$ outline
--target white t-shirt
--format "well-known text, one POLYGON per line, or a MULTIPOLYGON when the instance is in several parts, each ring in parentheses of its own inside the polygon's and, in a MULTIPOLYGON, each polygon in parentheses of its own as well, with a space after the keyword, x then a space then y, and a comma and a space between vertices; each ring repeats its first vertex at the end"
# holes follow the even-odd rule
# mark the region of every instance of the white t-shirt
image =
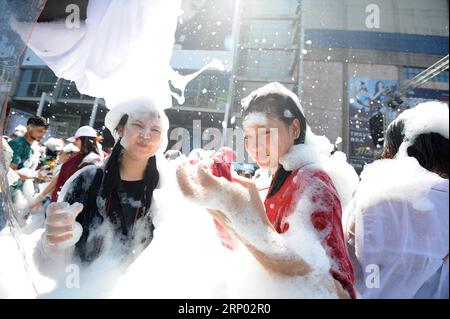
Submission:
POLYGON ((349 218, 347 230, 349 250, 354 267, 356 288, 361 298, 449 298, 448 260, 449 244, 449 179, 444 179, 430 189, 428 196, 434 207, 427 211, 415 210, 410 203, 385 200, 374 205, 363 211, 353 211, 349 218))

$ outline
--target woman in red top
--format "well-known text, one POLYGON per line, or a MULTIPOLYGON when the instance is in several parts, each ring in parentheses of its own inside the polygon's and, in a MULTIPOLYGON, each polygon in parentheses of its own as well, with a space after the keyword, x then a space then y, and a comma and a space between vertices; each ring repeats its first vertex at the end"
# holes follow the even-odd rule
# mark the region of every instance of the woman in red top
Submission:
POLYGON ((46 196, 51 193, 51 202, 57 202, 58 194, 67 180, 79 170, 84 167, 90 165, 101 165, 104 158, 98 149, 96 131, 92 128, 88 126, 83 126, 77 130, 75 136, 68 139, 69 142, 73 142, 78 148, 80 151, 63 164, 60 171, 52 180, 49 184, 41 193, 33 204, 32 209, 39 207, 46 196))
MULTIPOLYGON (((304 145, 308 129, 301 105, 295 95, 278 83, 273 83, 256 91, 243 101, 243 125, 246 150, 260 168, 271 170, 273 178, 268 194, 263 204, 253 181, 241 177, 233 176, 231 182, 224 178, 218 178, 209 165, 199 165, 197 175, 190 173, 181 165, 177 171, 178 182, 184 194, 206 208, 228 233, 240 240, 254 256, 267 270, 286 276, 306 276, 318 267, 315 258, 304 258, 298 250, 287 243, 288 239, 306 247, 313 246, 311 239, 320 241, 318 247, 322 246, 329 261, 329 276, 324 271, 324 280, 331 293, 341 298, 355 298, 353 270, 346 249, 341 222, 342 209, 339 195, 331 179, 320 166, 318 158, 311 156, 314 151, 314 145, 304 145), (312 237, 300 230, 311 229, 312 237), (297 223, 290 228, 290 223, 293 219, 297 223)), ((225 243, 227 247, 233 246, 229 241, 225 243)), ((221 238, 228 238, 222 234, 221 238)))

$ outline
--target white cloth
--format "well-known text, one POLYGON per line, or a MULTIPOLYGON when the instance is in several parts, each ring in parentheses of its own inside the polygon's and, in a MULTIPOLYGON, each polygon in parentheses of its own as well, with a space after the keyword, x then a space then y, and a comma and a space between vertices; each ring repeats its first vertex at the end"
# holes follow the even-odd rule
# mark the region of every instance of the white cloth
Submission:
POLYGON ((36 23, 33 27, 32 38, 28 39, 29 24, 13 22, 13 28, 36 54, 47 64, 58 77, 74 81, 79 91, 87 95, 105 98, 108 107, 133 97, 149 94, 149 92, 170 95, 169 80, 170 63, 178 17, 181 12, 181 0, 134 0, 130 1, 114 0, 90 0, 87 9, 87 19, 81 23, 79 28, 66 26, 65 22, 36 23))
POLYGON ((348 222, 347 234, 349 234, 349 248, 355 270, 356 287, 362 298, 449 298, 449 292, 448 261, 443 260, 449 253, 449 179, 443 179, 440 183, 433 186, 428 194, 428 198, 433 204, 433 208, 426 211, 414 209, 411 204, 404 201, 383 200, 361 212, 354 208, 348 222), (379 289, 377 285, 377 280, 373 280, 374 269, 373 265, 379 269, 379 289))

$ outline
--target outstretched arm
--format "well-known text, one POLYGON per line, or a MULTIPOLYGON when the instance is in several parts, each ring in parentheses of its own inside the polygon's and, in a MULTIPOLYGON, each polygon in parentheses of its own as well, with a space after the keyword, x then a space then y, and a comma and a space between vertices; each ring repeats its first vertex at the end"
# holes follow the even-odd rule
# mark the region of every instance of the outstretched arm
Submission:
POLYGON ((59 174, 56 174, 52 179, 45 189, 41 192, 37 198, 33 203, 31 207, 31 210, 33 210, 39 207, 46 196, 54 190, 56 186, 59 174))
POLYGON ((193 177, 188 175, 183 165, 177 168, 177 178, 182 191, 185 196, 203 206, 207 207, 209 212, 224 227, 239 239, 265 268, 275 273, 288 276, 302 276, 308 274, 311 270, 310 265, 300 256, 289 248, 284 240, 275 230, 267 218, 263 204, 260 199, 255 184, 250 180, 237 177, 231 183, 224 178, 215 177, 207 166, 200 164, 197 173, 198 181, 194 182, 193 177))

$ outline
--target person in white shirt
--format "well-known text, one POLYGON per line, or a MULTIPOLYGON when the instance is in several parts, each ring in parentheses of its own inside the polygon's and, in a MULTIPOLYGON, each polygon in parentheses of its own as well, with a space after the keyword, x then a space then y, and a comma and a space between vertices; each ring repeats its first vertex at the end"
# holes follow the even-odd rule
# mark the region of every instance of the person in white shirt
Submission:
POLYGON ((449 298, 448 261, 449 235, 449 113, 447 104, 436 102, 426 102, 404 112, 388 127, 385 138, 383 159, 366 166, 361 175, 361 181, 347 214, 347 220, 343 222, 346 233, 349 251, 355 273, 356 288, 361 298, 400 298, 404 299, 417 298, 449 298))

